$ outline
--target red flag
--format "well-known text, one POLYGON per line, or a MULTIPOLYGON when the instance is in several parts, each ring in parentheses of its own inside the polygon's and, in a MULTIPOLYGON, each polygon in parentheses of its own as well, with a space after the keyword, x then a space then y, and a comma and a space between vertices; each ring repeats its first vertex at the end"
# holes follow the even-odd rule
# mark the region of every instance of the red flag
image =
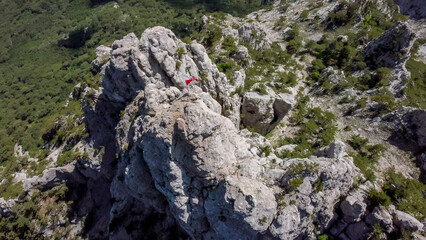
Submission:
POLYGON ((187 80, 186 81, 186 85, 188 85, 193 81, 197 81, 198 83, 198 79, 194 78, 191 79, 187 80))

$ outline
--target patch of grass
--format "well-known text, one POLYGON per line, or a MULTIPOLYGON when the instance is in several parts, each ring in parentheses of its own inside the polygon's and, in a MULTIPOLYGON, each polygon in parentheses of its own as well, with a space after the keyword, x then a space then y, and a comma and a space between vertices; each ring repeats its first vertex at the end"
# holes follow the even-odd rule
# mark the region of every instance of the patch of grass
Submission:
POLYGON ((385 192, 374 190, 376 189, 371 189, 368 193, 368 199, 371 203, 372 206, 377 206, 381 205, 387 207, 391 204, 391 200, 389 196, 387 196, 385 192))
POLYGON ((319 235, 317 239, 318 240, 328 240, 328 235, 324 234, 323 235, 319 235))
POLYGON ((307 19, 307 18, 309 14, 309 10, 305 9, 306 10, 303 10, 300 16, 300 17, 302 21, 307 19))
POLYGON ((268 157, 270 155, 271 151, 271 150, 270 146, 264 146, 266 147, 261 147, 260 150, 265 153, 265 157, 268 157))
POLYGON ((314 184, 313 186, 315 190, 316 193, 318 193, 322 191, 324 185, 321 180, 322 179, 318 179, 314 184))
POLYGON ((261 83, 253 90, 258 92, 262 95, 266 95, 268 94, 266 88, 265 84, 261 83))
POLYGON ((0 239, 46 239, 40 229, 50 228, 53 230, 52 237, 58 239, 69 234, 70 229, 68 227, 70 223, 67 218, 63 219, 63 225, 62 223, 58 225, 59 218, 66 215, 70 205, 74 202, 71 201, 65 202, 67 190, 66 184, 59 184, 53 188, 44 192, 35 191, 31 197, 27 196, 19 201, 12 209, 12 211, 9 216, 0 218, 0 239))

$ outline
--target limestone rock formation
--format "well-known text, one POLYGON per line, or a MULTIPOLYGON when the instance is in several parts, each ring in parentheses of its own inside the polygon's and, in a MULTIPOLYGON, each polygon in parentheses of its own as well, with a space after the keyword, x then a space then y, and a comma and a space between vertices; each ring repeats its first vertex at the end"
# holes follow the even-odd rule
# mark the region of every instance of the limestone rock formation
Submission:
POLYGON ((394 112, 388 114, 383 117, 383 120, 387 122, 393 122, 394 126, 395 132, 401 132, 408 139, 415 141, 419 147, 426 147, 426 121, 425 123, 426 115, 426 111, 422 109, 417 109, 409 107, 402 107, 402 108, 394 112))
POLYGON ((375 207, 373 211, 366 217, 366 223, 370 225, 370 226, 374 226, 375 224, 379 224, 387 233, 391 233, 394 229, 393 224, 393 220, 391 215, 388 210, 382 207, 375 207))
POLYGON ((400 229, 404 228, 405 229, 413 232, 424 229, 423 228, 423 224, 420 222, 415 218, 409 214, 398 210, 396 210, 393 214, 393 221, 396 226, 400 229))
POLYGON ((270 39, 263 37, 266 35, 264 27, 260 23, 256 22, 252 22, 250 23, 245 23, 238 29, 239 37, 241 41, 251 45, 252 46, 257 50, 268 48, 270 47, 271 43, 270 39))
POLYGON ((410 55, 410 49, 413 43, 415 35, 409 28, 407 24, 399 22, 379 37, 370 42, 364 49, 364 55, 366 59, 372 66, 376 68, 383 67, 395 68, 395 67, 405 63, 408 59, 410 55))
POLYGON ((336 84, 340 82, 345 79, 345 75, 343 71, 341 70, 334 70, 334 68, 330 66, 331 67, 328 67, 322 71, 320 77, 323 78, 327 79, 330 83, 336 84))
POLYGON ((394 78, 391 82, 390 89, 396 96, 400 96, 402 91, 405 87, 406 82, 410 77, 410 72, 405 68, 405 64, 410 57, 410 51, 415 39, 415 34, 406 23, 399 22, 394 26, 392 27, 379 37, 371 41, 364 49, 364 55, 366 62, 370 68, 375 69, 382 67, 394 69, 394 78))
POLYGON ((363 216, 365 213, 367 206, 367 205, 364 201, 364 197, 359 194, 360 193, 356 193, 346 197, 344 201, 340 204, 340 208, 345 216, 344 220, 349 223, 356 222, 360 220, 363 216))
MULTIPOLYGON (((160 27, 145 30, 140 40, 132 33, 113 43, 110 61, 100 68, 105 72, 101 92, 96 93, 96 103, 87 107, 88 113, 98 111, 103 117, 101 105, 111 102, 123 113, 116 126, 116 141, 119 149, 118 168, 110 189, 113 201, 110 212, 111 238, 136 237, 147 231, 171 236, 173 225, 193 238, 235 239, 239 238, 250 239, 273 237, 283 239, 290 239, 302 236, 311 236, 316 225, 323 229, 330 227, 334 218, 334 203, 350 190, 354 176, 358 174, 358 170, 344 151, 343 143, 332 143, 324 157, 284 160, 276 158, 273 165, 272 158, 253 153, 251 143, 236 129, 239 124, 240 98, 237 94, 231 98, 229 92, 234 88, 224 74, 220 73, 207 55, 204 47, 197 43, 185 44, 176 38, 170 30, 160 27), (151 214, 161 216, 148 230, 135 229, 129 232, 123 230, 133 221, 145 222, 151 214), (186 87, 184 81, 191 77, 200 78, 200 83, 186 87), (295 177, 303 180, 299 187, 292 188, 290 183, 295 177), (299 164, 309 169, 295 174, 292 169, 299 164), (132 218, 126 217, 130 208, 133 213, 132 218), (323 185, 319 188, 312 187, 319 182, 323 185), (316 216, 316 222, 309 216, 316 216)), ((244 95, 242 111, 247 124, 253 123, 256 130, 265 134, 278 123, 295 103, 294 94, 276 94, 269 88, 265 96, 253 91, 244 95), (264 121, 247 122, 261 117, 266 116, 264 121)), ((243 85, 245 73, 239 72, 241 78, 236 85, 243 85)))
MULTIPOLYGON (((245 93, 243 98, 242 109, 243 118, 242 119, 242 123, 246 126, 252 127, 257 132, 264 135, 270 131, 276 126, 295 104, 295 99, 294 95, 289 94, 285 93, 276 94, 273 90, 266 86, 266 93, 263 93, 255 91, 245 93)), ((259 84, 255 84, 252 88, 253 89, 259 88, 259 84)))
POLYGON ((100 69, 108 60, 111 54, 112 49, 108 47, 101 45, 95 49, 95 53, 97 56, 97 58, 96 59, 92 61, 92 67, 93 67, 95 71, 100 71, 100 69))

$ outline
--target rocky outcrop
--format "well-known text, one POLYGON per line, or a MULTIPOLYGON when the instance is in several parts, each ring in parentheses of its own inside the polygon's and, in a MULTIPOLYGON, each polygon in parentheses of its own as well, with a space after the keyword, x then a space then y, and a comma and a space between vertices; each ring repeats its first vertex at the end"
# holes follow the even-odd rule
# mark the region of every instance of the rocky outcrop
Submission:
POLYGON ((340 203, 340 208, 343 213, 345 222, 351 223, 360 221, 366 211, 367 205, 363 196, 361 196, 359 192, 357 192, 353 194, 346 197, 344 201, 340 203))
POLYGON ((346 147, 344 143, 340 141, 337 141, 330 144, 330 145, 319 149, 314 152, 314 155, 321 157, 336 158, 343 158, 343 157, 346 152, 346 147))
MULTIPOLYGON (((255 131, 263 135, 267 134, 270 131, 277 125, 290 110, 295 104, 295 99, 294 95, 286 93, 275 94, 273 90, 268 87, 265 87, 265 93, 261 92, 254 91, 245 93, 243 98, 242 109, 242 123, 246 126, 252 127, 255 131)), ((255 89, 259 87, 259 84, 255 84, 251 89, 255 89)))
POLYGON ((396 226, 400 229, 404 229, 413 232, 424 229, 423 228, 423 224, 420 222, 415 218, 409 214, 398 210, 396 210, 393 214, 393 221, 396 226))
POLYGON ((383 207, 375 207, 371 213, 366 217, 365 221, 368 225, 373 226, 377 224, 378 224, 384 229, 386 233, 390 233, 394 230, 392 217, 388 210, 387 210, 383 207))
POLYGON ((4 217, 8 217, 12 211, 12 207, 16 204, 18 200, 16 199, 10 199, 6 200, 2 197, 1 199, 0 197, 0 216, 4 217))
POLYGON ((327 79, 329 83, 337 84, 343 80, 345 79, 345 75, 343 71, 341 70, 334 70, 334 68, 330 66, 323 70, 320 75, 320 78, 327 79))
MULTIPOLYGON (((216 98, 221 105, 225 116, 229 117, 235 125, 239 125, 239 116, 240 102, 238 96, 230 97, 231 91, 236 89, 237 86, 232 86, 224 74, 218 71, 216 65, 212 63, 206 52, 205 48, 201 45, 196 43, 186 44, 179 40, 170 30, 160 27, 156 27, 147 30, 143 33, 140 41, 133 33, 126 36, 122 39, 114 42, 112 48, 111 60, 104 66, 105 72, 105 76, 102 82, 104 90, 102 93, 108 100, 124 104, 130 102, 136 95, 138 91, 144 88, 147 84, 151 83, 159 87, 169 87, 173 86, 180 90, 186 88, 185 80, 192 78, 199 78, 199 84, 202 89, 216 98)), ((245 78, 245 74, 243 73, 236 78, 245 78)))
POLYGON ((375 69, 382 67, 390 68, 394 70, 394 77, 391 79, 389 89, 397 96, 401 96, 401 93, 404 88, 407 81, 410 77, 410 72, 405 67, 406 62, 410 57, 410 51, 415 39, 415 34, 406 23, 397 22, 397 24, 385 32, 384 34, 368 43, 368 44, 364 49, 364 55, 366 63, 370 68, 375 69))
MULTIPOLYGON (((334 203, 351 189, 353 177, 359 173, 339 143, 332 145, 325 156, 308 159, 292 159, 287 162, 272 155, 268 157, 253 153, 253 147, 237 128, 239 121, 239 96, 229 97, 233 87, 224 74, 220 73, 210 60, 202 46, 196 43, 185 44, 178 40, 170 30, 160 27, 145 30, 140 40, 131 34, 113 44, 110 60, 102 68, 105 72, 101 90, 95 99, 97 103, 88 107, 95 111, 101 102, 114 102, 123 114, 116 126, 116 142, 118 146, 118 169, 110 188, 113 201, 110 213, 110 223, 111 239, 137 237, 148 232, 170 236, 174 234, 170 229, 177 229, 180 235, 183 231, 193 238, 235 239, 239 238, 250 239, 271 237, 286 239, 312 235, 316 225, 326 229, 334 220, 334 203), (127 231, 129 225, 146 223, 152 215, 162 216, 150 224, 149 230, 135 229, 127 231), (191 77, 199 78, 201 83, 185 87, 184 80, 191 77), (293 167, 300 164, 304 166, 302 172, 294 174, 293 167), (290 184, 294 178, 303 180, 299 187, 290 184), (315 223, 311 216, 317 216, 315 223)), ((276 94, 269 89, 264 108, 251 116, 244 116, 245 121, 261 116, 263 110, 268 118, 255 128, 264 133, 271 130, 295 103, 293 94, 276 94)), ((254 91, 244 96, 242 113, 249 113, 250 107, 256 107, 252 95, 263 101, 262 96, 254 91)), ((237 85, 244 84, 242 78, 237 85)))
MULTIPOLYGON (((426 148, 426 121, 425 123, 426 115, 426 111, 422 109, 417 109, 409 107, 402 107, 402 108, 386 115, 382 118, 384 122, 389 122, 393 123, 394 134, 394 138, 398 138, 402 137, 410 141, 415 142, 415 145, 410 143, 411 147, 408 149, 416 153, 417 152, 422 153, 422 149, 426 148)), ((395 141, 395 143, 401 144, 401 148, 404 142, 405 141, 395 141)))
POLYGON ((92 61, 92 66, 94 70, 99 72, 100 71, 102 66, 108 61, 111 54, 112 49, 103 45, 101 45, 95 49, 95 53, 97 57, 96 59, 92 61))
POLYGON ((243 42, 252 46, 257 50, 265 49, 270 47, 271 43, 269 39, 265 37, 266 35, 266 31, 262 25, 263 24, 261 24, 257 22, 246 22, 238 29, 239 39, 243 42))
POLYGON ((410 56, 410 50, 415 38, 415 34, 410 30, 407 24, 399 22, 394 26, 385 32, 384 34, 368 43, 364 50, 364 55, 368 63, 371 64, 370 67, 377 68, 383 67, 394 68, 401 65, 404 65, 410 56))
POLYGON ((240 65, 241 66, 246 67, 248 68, 253 66, 253 61, 250 55, 249 54, 248 49, 244 46, 239 45, 237 48, 237 49, 234 56, 232 57, 235 59, 236 63, 240 65))
POLYGON ((395 2, 399 5, 400 9, 400 12, 406 15, 408 15, 416 19, 426 18, 426 6, 423 0, 413 0, 409 1, 403 0, 395 0, 395 2))

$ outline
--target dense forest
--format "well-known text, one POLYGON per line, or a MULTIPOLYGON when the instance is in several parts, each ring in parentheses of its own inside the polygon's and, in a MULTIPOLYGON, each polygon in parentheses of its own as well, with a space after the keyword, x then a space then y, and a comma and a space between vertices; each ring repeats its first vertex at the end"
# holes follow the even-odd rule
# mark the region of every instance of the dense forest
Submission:
POLYGON ((73 87, 91 76, 91 62, 94 58, 94 49, 101 44, 111 44, 113 40, 118 39, 130 32, 140 35, 146 28, 159 25, 172 29, 179 37, 183 38, 200 29, 202 15, 217 11, 221 11, 237 15, 244 15, 260 7, 261 0, 174 0, 170 1, 156 0, 120 0, 116 2, 111 1, 93 0, 1 0, 0 11, 3 19, 0 23, 0 133, 0 162, 3 166, 13 155, 13 148, 16 143, 22 144, 25 150, 29 150, 32 157, 44 154, 42 136, 54 127, 55 122, 59 116, 69 113, 76 113, 80 111, 80 104, 70 104, 69 108, 64 108, 67 98, 73 87))

